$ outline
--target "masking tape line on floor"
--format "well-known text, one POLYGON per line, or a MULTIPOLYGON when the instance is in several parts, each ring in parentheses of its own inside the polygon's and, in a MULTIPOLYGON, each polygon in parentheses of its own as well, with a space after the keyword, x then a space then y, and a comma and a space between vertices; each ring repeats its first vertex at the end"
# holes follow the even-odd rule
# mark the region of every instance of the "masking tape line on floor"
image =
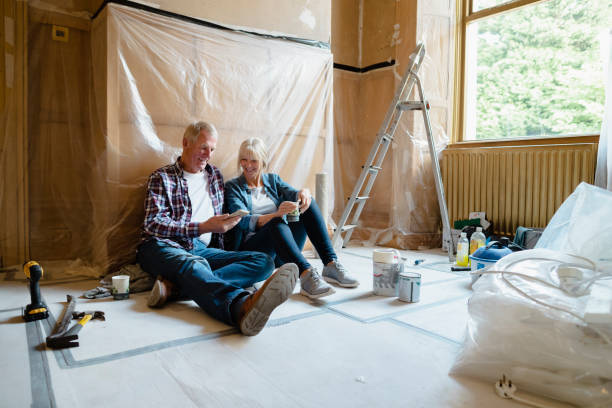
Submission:
POLYGON ((266 327, 274 327, 288 324, 292 322, 308 318, 318 316, 329 312, 325 310, 317 310, 319 311, 308 312, 295 315, 277 319, 271 320, 267 323, 266 327))
MULTIPOLYGON (((69 349, 57 350, 53 350, 59 366, 65 369, 82 367, 105 363, 111 361, 118 360, 144 354, 192 343, 201 342, 240 333, 235 327, 218 332, 212 333, 164 342, 111 354, 83 360, 75 360, 69 349)), ((297 315, 286 318, 275 319, 268 322, 268 326, 273 327, 291 323, 291 322, 327 313, 329 313, 325 310, 310 312, 297 315)))
POLYGON ((469 297, 469 295, 462 295, 450 298, 427 304, 419 305, 404 311, 400 311, 391 313, 366 320, 367 323, 371 323, 377 321, 396 317, 425 310, 455 302, 459 300, 467 300, 469 297))
MULTIPOLYGON (((58 364, 61 368, 75 368, 89 366, 149 353, 186 344, 211 340, 238 333, 237 328, 230 328, 223 331, 169 341, 137 348, 84 360, 75 360, 69 349, 53 350, 58 364)), ((322 305, 320 310, 272 320, 268 322, 268 326, 273 327, 288 324, 292 322, 316 316, 327 313, 333 313, 361 323, 368 324, 391 319, 406 314, 419 311, 454 302, 460 299, 465 299, 466 295, 451 298, 412 308, 366 319, 360 318, 343 311, 335 309, 331 306, 327 305, 322 305)), ((358 298, 374 296, 373 294, 359 295, 358 298)), ((340 301, 335 305, 344 303, 349 300, 340 301)), ((51 328, 55 324, 49 322, 51 328)))
MULTIPOLYGON (((239 333, 235 327, 220 331, 202 335, 179 339, 127 350, 120 352, 82 360, 75 360, 70 349, 53 350, 58 366, 63 369, 68 369, 95 365, 162 350, 187 344, 211 340, 239 333)), ((467 294, 424 305, 414 305, 403 310, 366 319, 357 317, 333 307, 352 301, 364 299, 376 296, 371 291, 348 298, 328 303, 311 302, 321 309, 316 311, 299 314, 269 321, 268 326, 272 327, 282 325, 327 313, 333 313, 358 322, 366 324, 382 321, 406 314, 442 305, 466 298, 467 294)), ((49 318, 44 321, 47 335, 51 334, 56 322, 55 317, 50 310, 49 318)), ((447 280, 422 284, 425 286, 448 282, 447 280)), ((43 339, 41 343, 45 344, 43 339)))
MULTIPOLYGON (((64 349, 54 349, 53 353, 60 368, 67 368, 75 361, 73 357, 72 353, 69 348, 64 349)), ((46 336, 50 335, 55 327, 56 323, 56 319, 51 311, 49 311, 49 317, 44 321, 45 325, 46 336)))
POLYGON ((469 295, 461 295, 459 296, 421 305, 413 304, 412 307, 398 311, 369 318, 361 318, 350 314, 341 310, 334 308, 334 306, 326 307, 331 311, 338 314, 366 324, 388 319, 403 315, 425 310, 431 308, 454 302, 461 299, 467 299, 469 295))
POLYGON ((387 319, 393 324, 413 330, 417 331, 421 333, 434 338, 451 344, 455 346, 461 346, 462 342, 457 341, 439 334, 410 324, 393 318, 387 319))
POLYGON ((55 397, 53 391, 51 378, 47 356, 45 352, 45 339, 38 321, 26 322, 26 334, 28 346, 28 355, 29 359, 32 402, 31 408, 39 408, 56 407, 55 397))
POLYGON ((318 306, 326 307, 339 305, 345 303, 352 301, 362 300, 375 296, 372 292, 367 292, 339 300, 322 303, 316 302, 310 302, 318 306))
MULTIPOLYGON (((116 353, 101 356, 82 360, 74 360, 71 354, 69 365, 63 366, 62 368, 72 369, 100 364, 132 357, 171 348, 193 343, 216 339, 231 335, 238 334, 238 329, 232 328, 223 331, 169 341, 132 349, 116 353)), ((58 363, 62 367, 62 362, 58 359, 58 363)))
MULTIPOLYGON (((462 276, 457 276, 457 272, 450 271, 450 267, 454 265, 447 261, 437 261, 435 262, 431 262, 429 263, 425 262, 418 265, 409 265, 410 268, 414 268, 428 270, 433 270, 439 272, 446 273, 455 277, 459 278, 462 276)), ((348 251, 342 251, 342 254, 353 256, 360 258, 367 259, 372 259, 372 257, 368 255, 364 255, 348 251)))

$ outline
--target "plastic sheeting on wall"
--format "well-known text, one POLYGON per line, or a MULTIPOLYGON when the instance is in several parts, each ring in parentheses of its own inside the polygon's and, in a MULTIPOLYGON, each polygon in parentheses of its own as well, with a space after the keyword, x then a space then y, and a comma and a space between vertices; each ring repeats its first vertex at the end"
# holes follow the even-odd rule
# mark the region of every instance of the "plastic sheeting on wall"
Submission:
MULTIPOLYGON (((441 220, 428 143, 421 111, 405 113, 400 121, 391 146, 387 153, 359 221, 359 227, 351 238, 351 244, 384 245, 413 249, 424 247, 439 247, 441 242, 441 220)), ((409 56, 414 49, 410 35, 411 27, 400 31, 394 66, 361 74, 338 69, 334 70, 334 122, 338 148, 335 154, 336 177, 334 218, 338 220, 357 180, 371 148, 408 63, 409 56)), ((446 10, 448 16, 437 16, 432 10, 420 10, 419 15, 421 29, 417 37, 425 43, 426 55, 419 74, 423 84, 425 96, 431 105, 430 116, 434 139, 438 152, 448 144, 447 130, 450 123, 452 94, 451 90, 452 26, 451 10, 446 10)), ((413 100, 418 97, 415 85, 413 92, 413 100)))
POLYGON ((218 147, 211 162, 221 168, 226 180, 237 175, 236 157, 239 144, 247 137, 260 136, 268 145, 272 158, 269 170, 277 173, 294 186, 315 189, 315 174, 324 171, 332 176, 332 56, 330 51, 301 44, 211 28, 123 6, 108 5, 92 23, 90 32, 71 30, 69 43, 50 42, 46 24, 31 24, 30 31, 32 62, 30 68, 31 83, 29 124, 30 154, 30 207, 31 255, 38 259, 82 259, 100 274, 125 263, 133 262, 143 216, 144 187, 149 174, 158 167, 171 163, 180 155, 182 135, 187 124, 201 119, 213 123, 219 131, 218 147))
POLYGON ((27 36, 23 27, 27 18, 27 6, 25 2, 3 2, 3 17, 0 21, 3 38, 0 48, 3 52, 0 61, 0 251, 0 268, 19 262, 26 256, 27 231, 25 198, 27 187, 24 182, 26 174, 26 144, 24 138, 26 117, 25 103, 26 97, 25 92, 26 74, 23 68, 27 58, 27 36))

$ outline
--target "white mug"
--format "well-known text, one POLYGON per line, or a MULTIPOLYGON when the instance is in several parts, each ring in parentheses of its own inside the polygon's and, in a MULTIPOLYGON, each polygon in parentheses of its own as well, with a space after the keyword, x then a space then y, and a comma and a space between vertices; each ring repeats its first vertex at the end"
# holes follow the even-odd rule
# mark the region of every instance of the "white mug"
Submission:
POLYGON ((112 291, 114 299, 118 300, 127 299, 129 296, 129 281, 130 275, 117 275, 112 277, 112 291))

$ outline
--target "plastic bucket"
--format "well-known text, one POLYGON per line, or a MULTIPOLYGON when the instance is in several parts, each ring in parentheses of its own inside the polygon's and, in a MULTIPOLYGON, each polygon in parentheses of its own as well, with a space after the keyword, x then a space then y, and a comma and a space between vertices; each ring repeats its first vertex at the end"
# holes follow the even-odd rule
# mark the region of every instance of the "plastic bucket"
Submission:
POLYGON ((484 271, 497 262, 497 260, 477 258, 470 255, 469 257, 471 262, 471 271, 470 273, 472 285, 483 275, 475 272, 480 270, 484 271))
POLYGON ((485 269, 495 264, 498 261, 495 259, 487 259, 475 257, 471 255, 469 256, 471 263, 471 270, 474 271, 481 269, 485 269))
POLYGON ((471 274, 472 284, 482 275, 474 272, 481 270, 484 271, 496 263, 498 260, 513 252, 509 248, 496 241, 492 241, 487 246, 479 248, 471 255, 469 257, 471 264, 471 274))

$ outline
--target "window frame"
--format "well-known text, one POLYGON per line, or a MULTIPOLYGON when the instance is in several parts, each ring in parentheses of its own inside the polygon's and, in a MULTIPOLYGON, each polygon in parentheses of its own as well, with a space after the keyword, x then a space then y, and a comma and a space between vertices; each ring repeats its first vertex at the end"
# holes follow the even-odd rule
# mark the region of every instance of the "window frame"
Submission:
MULTIPOLYGON (((538 144, 548 144, 548 140, 564 138, 566 136, 555 136, 548 138, 529 137, 475 140, 466 140, 465 118, 467 94, 465 90, 466 84, 466 35, 469 24, 484 18, 498 15, 524 7, 546 2, 550 0, 510 0, 499 5, 473 12, 474 0, 456 0, 456 6, 455 59, 454 98, 452 143, 464 143, 484 145, 489 143, 502 144, 506 141, 525 141, 529 144, 534 141, 538 144)), ((599 137, 599 133, 567 136, 573 139, 583 137, 599 137)))

